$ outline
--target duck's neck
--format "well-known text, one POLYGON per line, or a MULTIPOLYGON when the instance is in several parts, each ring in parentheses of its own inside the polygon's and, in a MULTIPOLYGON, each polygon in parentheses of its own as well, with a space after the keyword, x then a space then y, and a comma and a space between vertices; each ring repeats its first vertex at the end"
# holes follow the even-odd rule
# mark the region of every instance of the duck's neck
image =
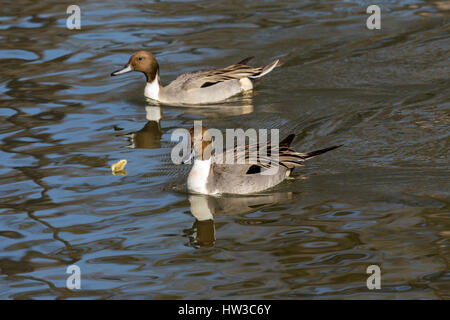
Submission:
POLYGON ((211 157, 207 160, 203 160, 195 159, 194 163, 190 173, 188 177, 188 188, 189 190, 197 193, 208 194, 207 186, 208 178, 210 173, 211 167, 211 157))
POLYGON ((156 77, 152 80, 154 81, 148 82, 146 83, 145 92, 145 96, 151 99, 159 101, 159 94, 161 87, 160 81, 159 74, 156 74, 156 77))

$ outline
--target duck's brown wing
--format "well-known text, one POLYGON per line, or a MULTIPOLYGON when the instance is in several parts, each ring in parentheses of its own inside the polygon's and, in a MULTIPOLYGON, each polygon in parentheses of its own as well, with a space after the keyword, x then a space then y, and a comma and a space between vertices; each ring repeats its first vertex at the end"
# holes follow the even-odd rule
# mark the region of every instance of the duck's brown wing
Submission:
POLYGON ((226 150, 214 156, 215 159, 220 158, 224 163, 229 159, 234 159, 235 163, 248 165, 248 170, 252 171, 251 167, 256 166, 266 169, 275 166, 281 166, 288 169, 291 169, 298 166, 303 166, 304 161, 308 159, 340 147, 341 145, 334 146, 306 153, 301 153, 294 150, 289 147, 295 136, 295 134, 291 134, 278 144, 280 145, 273 146, 270 144, 264 145, 256 144, 236 145, 234 148, 226 150))
POLYGON ((209 87, 218 83, 231 80, 238 80, 242 78, 258 76, 262 72, 263 68, 256 67, 252 67, 247 65, 241 64, 235 64, 229 66, 225 68, 208 70, 202 70, 188 73, 184 74, 177 78, 174 82, 179 82, 182 90, 186 90, 209 87))

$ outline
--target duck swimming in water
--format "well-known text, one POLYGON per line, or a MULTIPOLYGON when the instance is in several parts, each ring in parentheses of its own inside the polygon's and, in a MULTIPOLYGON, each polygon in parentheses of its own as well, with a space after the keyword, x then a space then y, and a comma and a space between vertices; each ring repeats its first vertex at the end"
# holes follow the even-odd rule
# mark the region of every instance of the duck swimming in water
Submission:
POLYGON ((195 71, 182 74, 166 86, 161 86, 159 71, 159 65, 153 54, 147 51, 138 51, 133 54, 124 68, 111 73, 111 77, 134 71, 138 71, 144 73, 147 81, 144 93, 146 97, 165 104, 207 104, 220 102, 239 93, 253 89, 255 81, 259 79, 270 72, 275 68, 281 66, 292 53, 274 61, 270 64, 264 67, 253 67, 246 64, 254 57, 247 58, 237 63, 224 68, 195 71))

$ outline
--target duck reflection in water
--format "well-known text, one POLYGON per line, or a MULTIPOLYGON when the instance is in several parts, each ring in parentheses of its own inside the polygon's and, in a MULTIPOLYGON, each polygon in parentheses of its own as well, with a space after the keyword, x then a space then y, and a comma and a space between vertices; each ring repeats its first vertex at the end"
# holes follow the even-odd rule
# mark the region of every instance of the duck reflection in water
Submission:
POLYGON ((190 194, 188 197, 190 204, 192 214, 196 220, 190 230, 190 244, 195 247, 202 248, 213 247, 216 241, 215 232, 214 218, 219 216, 230 215, 239 215, 253 212, 265 207, 287 202, 292 199, 292 192, 279 192, 281 193, 266 194, 247 196, 229 196, 217 197, 195 194, 190 194))
POLYGON ((127 134, 126 137, 128 137, 130 144, 128 147, 133 148, 144 148, 149 149, 160 148, 161 144, 161 137, 162 135, 160 121, 161 121, 162 113, 160 106, 151 106, 147 105, 145 108, 146 112, 146 116, 147 122, 141 130, 127 134))
POLYGON ((204 105, 194 107, 187 105, 182 106, 178 106, 178 110, 182 109, 183 113, 199 115, 209 118, 219 118, 230 117, 248 114, 254 112, 253 99, 254 92, 244 92, 239 96, 230 98, 225 101, 221 103, 204 105))

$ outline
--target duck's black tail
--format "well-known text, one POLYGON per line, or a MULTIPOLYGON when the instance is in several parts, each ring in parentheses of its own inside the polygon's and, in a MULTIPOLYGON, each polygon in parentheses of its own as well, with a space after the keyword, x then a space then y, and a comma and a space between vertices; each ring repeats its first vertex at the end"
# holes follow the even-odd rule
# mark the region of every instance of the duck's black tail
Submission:
POLYGON ((321 149, 306 153, 302 154, 305 160, 316 156, 327 152, 338 148, 344 145, 337 145, 335 146, 330 147, 322 149, 321 149))
POLYGON ((289 145, 294 137, 294 135, 290 135, 280 143, 280 147, 279 162, 287 168, 292 169, 298 166, 302 166, 305 161, 306 160, 316 156, 327 152, 335 149, 343 145, 334 146, 306 153, 300 153, 296 151, 289 148, 289 145))

